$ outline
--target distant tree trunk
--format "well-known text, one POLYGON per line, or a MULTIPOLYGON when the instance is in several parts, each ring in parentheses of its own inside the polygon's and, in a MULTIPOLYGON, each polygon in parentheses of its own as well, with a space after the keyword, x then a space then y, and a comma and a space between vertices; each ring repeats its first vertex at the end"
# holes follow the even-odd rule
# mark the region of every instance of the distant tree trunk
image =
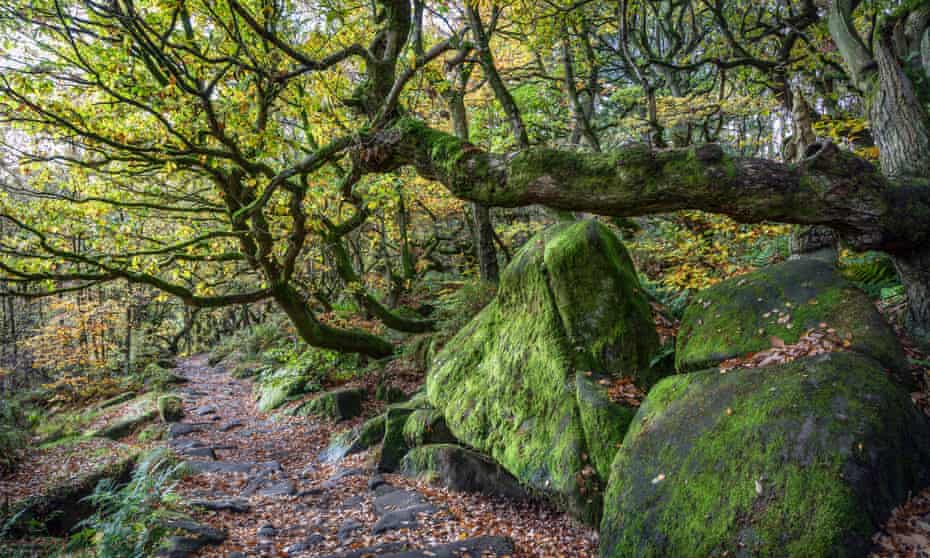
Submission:
MULTIPOLYGON (((132 371, 132 353, 133 349, 132 345, 133 327, 133 317, 132 306, 131 302, 126 305, 125 314, 126 328, 124 342, 124 375, 129 376, 132 371)), ((131 289, 128 297, 131 299, 131 289)))
MULTIPOLYGON (((475 255, 479 265, 480 278, 485 281, 497 282, 499 278, 499 269, 495 244, 495 235, 488 206, 472 202, 471 207, 472 227, 475 241, 474 245, 475 255)), ((464 96, 468 80, 468 75, 463 66, 459 66, 453 69, 452 81, 454 85, 448 96, 451 117, 455 134, 461 140, 468 141, 470 134, 466 108, 464 102, 464 96)))

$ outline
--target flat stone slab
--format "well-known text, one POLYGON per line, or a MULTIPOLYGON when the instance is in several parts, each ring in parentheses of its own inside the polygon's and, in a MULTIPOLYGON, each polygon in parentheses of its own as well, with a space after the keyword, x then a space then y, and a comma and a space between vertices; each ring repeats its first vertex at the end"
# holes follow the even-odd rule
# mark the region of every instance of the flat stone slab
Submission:
POLYGON ((270 497, 281 497, 292 496, 296 494, 297 490, 293 482, 286 480, 272 482, 257 491, 258 496, 270 497))
POLYGON ((385 513, 377 522, 372 529, 372 535, 378 535, 393 530, 408 528, 415 528, 418 524, 417 519, 419 515, 434 515, 439 512, 438 508, 431 504, 422 504, 385 513))
POLYGON ((381 555, 385 558, 464 558, 485 557, 492 556, 500 558, 512 556, 515 551, 514 544, 510 538, 497 536, 482 536, 446 544, 433 546, 420 550, 413 550, 381 555))
POLYGON ((424 496, 417 492, 406 490, 395 490, 386 493, 376 498, 373 503, 375 514, 380 517, 391 511, 400 510, 417 506, 429 503, 424 496))
POLYGON ((244 422, 241 420, 235 419, 222 424, 217 429, 222 432, 227 432, 236 428, 243 426, 244 422))
POLYGON ((175 422, 170 424, 169 429, 169 438, 173 439, 193 433, 194 432, 201 430, 192 424, 175 422))
POLYGON ((193 409, 193 414, 200 416, 204 416, 214 414, 216 414, 217 410, 216 407, 211 405, 212 406, 204 406, 193 409))
POLYGON ((388 542, 369 547, 326 555, 319 558, 354 558, 385 557, 404 556, 399 553, 411 548, 409 543, 405 542, 388 542))
POLYGON ((232 499, 222 499, 216 500, 198 499, 196 500, 190 500, 188 503, 193 506, 198 506, 213 511, 229 511, 237 513, 245 513, 251 510, 250 504, 246 500, 232 499))
POLYGON ((169 528, 182 530, 197 536, 211 544, 219 544, 226 540, 228 534, 225 530, 221 530, 208 525, 189 520, 166 521, 165 526, 169 528))
POLYGON ((247 474, 254 470, 280 471, 282 466, 277 462, 264 462, 260 463, 252 462, 201 461, 186 461, 185 465, 189 467, 194 473, 220 473, 247 474))

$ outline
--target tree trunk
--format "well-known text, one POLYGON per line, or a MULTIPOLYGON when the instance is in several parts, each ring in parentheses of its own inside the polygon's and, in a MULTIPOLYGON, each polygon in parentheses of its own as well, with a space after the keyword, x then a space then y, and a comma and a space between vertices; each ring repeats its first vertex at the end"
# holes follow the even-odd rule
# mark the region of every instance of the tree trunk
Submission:
MULTIPOLYGON (((485 281, 497 282, 499 278, 499 270, 495 245, 493 224, 490 217, 490 211, 488 207, 477 203, 471 203, 471 210, 475 241, 474 246, 476 258, 479 264, 479 270, 480 278, 485 281)), ((464 97, 468 79, 464 68, 460 65, 455 69, 452 77, 453 87, 448 96, 449 107, 455 135, 459 140, 467 142, 470 134, 466 108, 464 102, 464 97)))
POLYGON ((912 339, 921 347, 930 347, 930 248, 924 247, 906 255, 894 255, 893 260, 898 274, 904 286, 908 301, 905 326, 912 339))
POLYGON ((480 276, 483 281, 497 282, 499 278, 499 269, 495 244, 493 226, 488 207, 474 203, 472 207, 472 213, 476 240, 475 249, 479 265, 480 276))
POLYGON ((382 358, 393 354, 393 345, 385 340, 360 330, 337 329, 319 322, 296 290, 288 284, 277 284, 272 289, 273 298, 288 316, 299 334, 307 343, 313 346, 342 352, 357 353, 377 358, 382 358))

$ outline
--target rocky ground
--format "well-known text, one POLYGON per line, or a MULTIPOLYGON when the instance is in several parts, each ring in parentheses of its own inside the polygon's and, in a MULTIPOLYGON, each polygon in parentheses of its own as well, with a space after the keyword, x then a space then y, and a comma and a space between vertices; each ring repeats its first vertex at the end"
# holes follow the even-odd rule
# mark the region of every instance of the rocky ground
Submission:
POLYGON ((252 556, 307 556, 341 558, 376 556, 409 557, 444 556, 496 556, 583 557, 596 555, 597 533, 542 503, 516 502, 448 491, 396 475, 375 475, 373 458, 368 452, 349 457, 337 464, 323 464, 316 459, 334 431, 356 424, 348 421, 337 426, 321 419, 264 415, 255 409, 250 382, 231 378, 223 369, 208 366, 204 356, 183 361, 177 372, 191 379, 181 390, 185 406, 185 420, 172 425, 169 443, 197 472, 176 488, 183 499, 193 505, 195 520, 214 529, 173 541, 178 555, 235 557, 252 556), (194 555, 183 549, 201 546, 194 555))

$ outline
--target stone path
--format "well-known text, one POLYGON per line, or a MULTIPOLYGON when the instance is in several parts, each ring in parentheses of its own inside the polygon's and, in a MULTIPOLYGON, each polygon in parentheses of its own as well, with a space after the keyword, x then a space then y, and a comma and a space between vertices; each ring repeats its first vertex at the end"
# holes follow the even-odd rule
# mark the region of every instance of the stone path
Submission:
MULTIPOLYGON (((204 356, 184 360, 177 372, 191 380, 178 390, 184 399, 185 419, 171 425, 169 445, 196 473, 183 481, 177 490, 191 507, 197 523, 186 525, 187 536, 175 537, 168 557, 211 556, 238 558, 265 556, 286 556, 340 558, 384 557, 389 558, 509 556, 593 556, 597 544, 594 531, 574 524, 570 519, 540 504, 499 501, 476 495, 453 494, 404 477, 374 474, 374 457, 369 452, 352 456, 335 465, 321 462, 316 458, 325 447, 335 426, 314 419, 264 415, 255 410, 250 382, 233 379, 221 369, 209 367, 204 356)), ((348 428, 362 419, 340 423, 336 430, 348 428)))

